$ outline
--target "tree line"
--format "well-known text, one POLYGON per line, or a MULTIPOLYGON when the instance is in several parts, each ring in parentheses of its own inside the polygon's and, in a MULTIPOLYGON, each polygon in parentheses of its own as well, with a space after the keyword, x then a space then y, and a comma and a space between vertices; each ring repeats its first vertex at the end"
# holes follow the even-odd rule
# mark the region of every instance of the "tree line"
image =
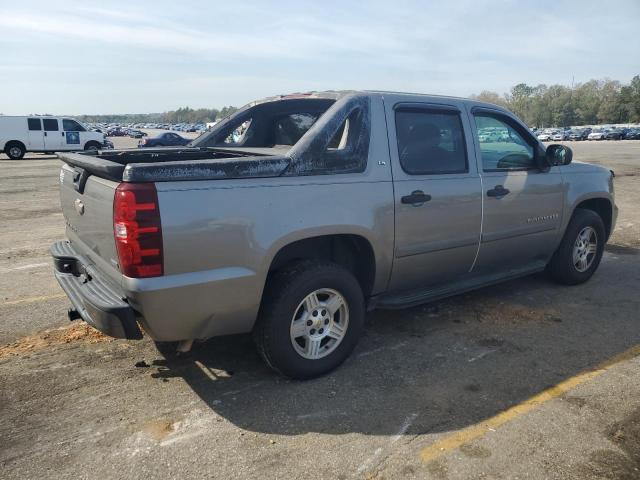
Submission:
POLYGON ((176 110, 159 113, 137 114, 90 115, 81 115, 77 117, 80 121, 95 123, 187 123, 192 124, 213 122, 221 119, 235 112, 238 108, 231 106, 226 106, 220 109, 210 108, 201 108, 195 109, 188 107, 181 107, 176 110))
POLYGON ((612 124, 625 123, 640 123, 640 75, 635 75, 628 85, 611 79, 593 80, 573 86, 540 84, 536 86, 521 83, 512 87, 510 91, 502 96, 492 91, 484 91, 477 95, 472 95, 472 98, 506 107, 517 115, 531 127, 556 127, 576 125, 612 124))
MULTIPOLYGON (((472 98, 506 107, 517 115, 531 127, 558 127, 562 126, 628 123, 640 123, 640 75, 635 75, 628 85, 616 80, 606 79, 598 80, 594 79, 574 86, 540 84, 535 86, 521 83, 511 88, 509 92, 502 95, 491 91, 483 91, 472 98)), ((161 113, 110 115, 81 115, 80 119, 87 122, 114 123, 206 123, 221 119, 235 112, 238 108, 231 106, 226 106, 220 109, 183 107, 176 110, 161 113)))

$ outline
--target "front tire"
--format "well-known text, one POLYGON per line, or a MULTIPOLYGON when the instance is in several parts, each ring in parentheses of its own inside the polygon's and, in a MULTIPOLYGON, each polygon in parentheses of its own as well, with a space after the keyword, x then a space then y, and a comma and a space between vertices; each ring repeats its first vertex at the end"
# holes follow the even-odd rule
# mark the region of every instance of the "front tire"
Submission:
POLYGON ((310 379, 327 373, 341 365, 354 349, 363 331, 365 314, 364 299, 360 285, 351 272, 339 265, 325 261, 299 261, 274 274, 267 284, 258 321, 254 330, 254 338, 258 351, 269 366, 283 376, 298 379, 310 379))
POLYGON ((583 283, 590 279, 598 267, 602 257, 606 240, 606 234, 604 224, 601 217, 591 210, 577 209, 570 221, 560 245, 554 254, 547 267, 548 272, 555 281, 567 285, 575 285, 583 283))
POLYGON ((100 149, 101 145, 99 143, 95 142, 89 142, 85 145, 84 149, 85 151, 89 151, 96 152, 100 149))

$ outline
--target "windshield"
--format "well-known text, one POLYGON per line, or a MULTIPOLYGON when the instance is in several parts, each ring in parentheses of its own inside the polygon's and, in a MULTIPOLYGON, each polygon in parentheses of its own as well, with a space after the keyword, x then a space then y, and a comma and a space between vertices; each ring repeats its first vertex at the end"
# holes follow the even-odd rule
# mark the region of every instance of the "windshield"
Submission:
POLYGON ((329 107, 334 103, 334 99, 314 98, 310 99, 282 100, 263 103, 242 109, 227 120, 219 123, 210 132, 195 140, 192 145, 199 147, 237 147, 270 148, 281 146, 294 146, 329 107))

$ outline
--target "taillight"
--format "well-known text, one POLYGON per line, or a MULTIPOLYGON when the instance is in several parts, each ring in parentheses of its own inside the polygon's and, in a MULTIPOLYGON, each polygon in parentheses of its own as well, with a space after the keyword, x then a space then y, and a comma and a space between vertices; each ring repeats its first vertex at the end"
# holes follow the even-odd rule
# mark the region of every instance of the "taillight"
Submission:
POLYGON ((153 277, 163 275, 163 253, 162 234, 157 193, 154 183, 121 183, 116 189, 113 214, 114 224, 114 233, 121 271, 124 275, 133 278, 153 277))

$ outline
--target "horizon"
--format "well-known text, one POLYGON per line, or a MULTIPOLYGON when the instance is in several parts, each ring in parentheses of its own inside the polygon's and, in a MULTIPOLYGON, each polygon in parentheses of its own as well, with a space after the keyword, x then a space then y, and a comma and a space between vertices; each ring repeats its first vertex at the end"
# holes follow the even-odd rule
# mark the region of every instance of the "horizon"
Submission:
POLYGON ((518 83, 570 85, 607 77, 627 84, 638 70, 627 53, 639 50, 638 25, 640 2, 625 0, 611 10, 575 2, 539 2, 525 5, 513 0, 476 2, 465 0, 452 5, 422 5, 418 2, 374 2, 361 9, 330 1, 331 7, 282 1, 268 6, 250 1, 237 5, 199 3, 190 10, 168 2, 149 3, 146 7, 115 1, 106 8, 94 4, 52 5, 41 0, 27 0, 17 5, 4 5, 0 25, 4 33, 0 42, 5 58, 0 66, 0 91, 10 92, 0 103, 0 111, 9 116, 48 112, 58 115, 114 115, 163 113, 187 105, 193 108, 218 108, 230 105, 239 107, 255 99, 298 91, 339 90, 392 90, 465 97, 487 90, 503 94, 518 83))

